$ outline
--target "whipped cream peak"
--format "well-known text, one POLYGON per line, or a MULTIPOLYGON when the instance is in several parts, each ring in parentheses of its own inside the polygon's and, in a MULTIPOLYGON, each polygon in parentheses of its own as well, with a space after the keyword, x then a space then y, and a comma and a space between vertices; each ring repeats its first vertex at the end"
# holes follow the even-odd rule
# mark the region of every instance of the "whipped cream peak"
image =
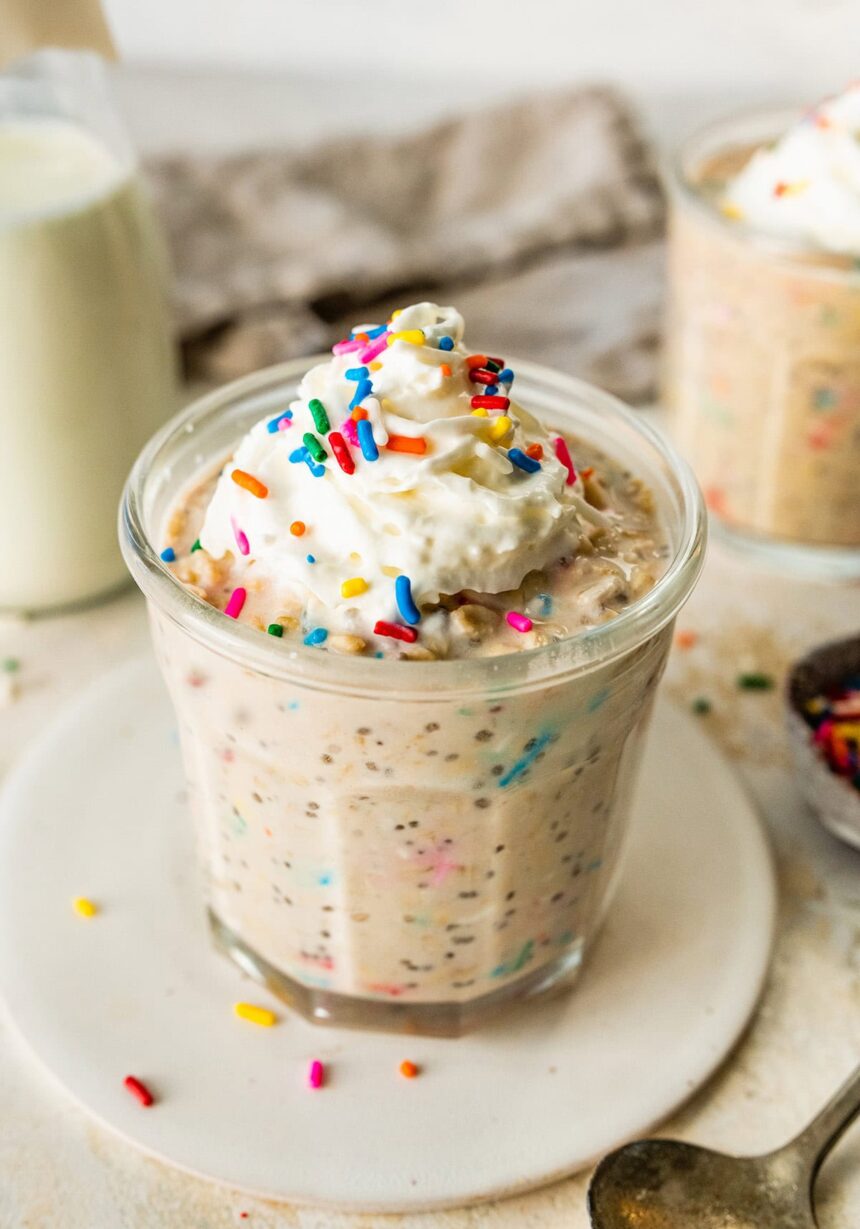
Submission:
POLYGON ((492 356, 471 354, 463 345, 464 321, 455 309, 422 302, 397 313, 385 326, 363 324, 335 348, 332 358, 308 371, 289 410, 255 424, 219 477, 200 532, 200 543, 213 557, 246 552, 244 585, 262 587, 273 600, 300 602, 307 625, 368 634, 377 620, 403 621, 395 580, 405 575, 419 610, 464 591, 493 594, 517 589, 528 573, 570 557, 603 516, 584 499, 584 487, 562 442, 511 397, 514 372, 492 356))
POLYGON ((720 204, 727 217, 774 236, 818 247, 837 254, 860 256, 860 82, 852 84, 844 93, 822 102, 771 146, 760 148, 727 186, 720 204))

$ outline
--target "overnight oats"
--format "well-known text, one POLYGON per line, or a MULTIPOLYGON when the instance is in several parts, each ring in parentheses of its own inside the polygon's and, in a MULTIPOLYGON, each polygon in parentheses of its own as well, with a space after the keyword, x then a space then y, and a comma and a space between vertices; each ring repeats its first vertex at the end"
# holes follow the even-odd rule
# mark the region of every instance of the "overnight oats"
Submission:
POLYGON ((176 709, 214 936, 237 961, 312 1020, 455 1035, 491 1017, 500 1005, 571 982, 599 926, 615 881, 637 763, 675 617, 701 566, 704 518, 695 481, 671 450, 611 397, 551 372, 467 349, 458 312, 425 303, 406 308, 385 324, 360 326, 322 363, 290 363, 239 382, 197 403, 149 444, 129 480, 120 528, 127 562, 147 596, 157 654, 176 709))
POLYGON ((698 474, 710 511, 730 537, 812 575, 860 575, 860 117, 860 87, 855 86, 800 118, 786 113, 754 115, 715 126, 693 140, 684 151, 672 182, 666 384, 679 444, 698 474))

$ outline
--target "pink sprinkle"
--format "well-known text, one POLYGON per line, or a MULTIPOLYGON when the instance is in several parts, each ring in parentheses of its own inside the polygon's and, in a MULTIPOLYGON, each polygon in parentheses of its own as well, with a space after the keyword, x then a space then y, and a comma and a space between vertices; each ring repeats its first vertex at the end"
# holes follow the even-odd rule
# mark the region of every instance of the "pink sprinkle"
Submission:
POLYGON ((292 427, 293 424, 291 419, 282 416, 278 423, 278 431, 284 431, 292 427))
POLYGON ((332 352, 335 356, 353 352, 362 348, 366 343, 356 338, 348 338, 335 343, 332 347, 332 352))
POLYGON ((319 1089, 323 1086, 324 1078, 324 1068, 321 1060, 313 1060, 310 1064, 308 1075, 308 1084, 311 1089, 319 1089))
POLYGON ((231 523, 238 548, 240 552, 243 556, 247 556, 250 551, 249 542, 247 536, 238 526, 235 518, 231 517, 231 523))
POLYGON ((224 614, 233 619, 238 618, 242 610, 246 599, 247 593, 246 589, 242 587, 237 587, 233 591, 225 608, 224 614))
POLYGON ((562 437, 557 437, 554 441, 555 452, 558 459, 567 470, 568 475, 566 481, 566 485, 572 485, 576 480, 576 473, 569 450, 567 443, 562 437))
POLYGON ((511 611, 506 614, 506 622, 520 633, 526 633, 533 629, 533 621, 522 613, 511 611))
POLYGON ((349 442, 353 447, 358 448, 359 444, 357 433, 357 423, 350 417, 341 425, 341 433, 349 442))
POLYGON ((387 348, 387 343, 389 335, 387 330, 365 348, 362 353, 358 356, 360 362, 365 363, 372 361, 387 348))

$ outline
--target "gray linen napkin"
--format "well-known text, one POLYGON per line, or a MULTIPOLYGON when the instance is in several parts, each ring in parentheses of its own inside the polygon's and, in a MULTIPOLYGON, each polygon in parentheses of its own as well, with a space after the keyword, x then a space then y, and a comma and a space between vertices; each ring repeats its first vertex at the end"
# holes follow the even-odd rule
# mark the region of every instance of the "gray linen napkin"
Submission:
POLYGON ((577 372, 634 399, 649 394, 659 281, 653 239, 662 225, 663 205, 652 159, 626 103, 610 89, 590 88, 542 95, 464 116, 406 136, 363 136, 330 142, 311 151, 269 150, 225 157, 189 155, 155 160, 147 166, 170 241, 176 277, 176 313, 190 376, 221 381, 275 361, 323 348, 343 332, 345 322, 382 315, 387 307, 420 296, 458 304, 468 316, 471 338, 577 372))

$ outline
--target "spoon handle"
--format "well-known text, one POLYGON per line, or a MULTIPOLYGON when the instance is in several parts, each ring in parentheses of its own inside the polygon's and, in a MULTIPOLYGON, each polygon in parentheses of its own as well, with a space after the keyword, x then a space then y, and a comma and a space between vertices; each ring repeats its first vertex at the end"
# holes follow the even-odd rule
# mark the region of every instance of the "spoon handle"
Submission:
POLYGON ((860 1065, 820 1112, 800 1134, 780 1151, 784 1154, 791 1154, 810 1172, 813 1179, 827 1155, 843 1133, 860 1114, 860 1065))

